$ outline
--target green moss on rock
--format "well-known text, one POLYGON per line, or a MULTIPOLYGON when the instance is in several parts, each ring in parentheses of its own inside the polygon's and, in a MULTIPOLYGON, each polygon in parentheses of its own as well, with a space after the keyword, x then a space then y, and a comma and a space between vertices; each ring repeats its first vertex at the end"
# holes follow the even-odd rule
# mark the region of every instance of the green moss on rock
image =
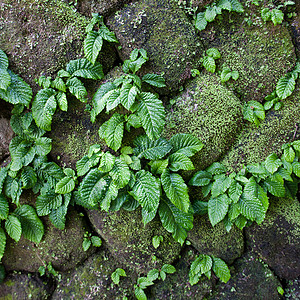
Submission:
POLYGON ((189 133, 199 138, 204 144, 203 149, 193 157, 196 169, 203 169, 221 157, 228 149, 241 129, 242 116, 240 100, 224 86, 220 82, 219 76, 205 73, 191 81, 187 84, 184 91, 179 94, 179 96, 173 99, 174 104, 167 113, 167 120, 164 135, 170 137, 177 133, 189 133))

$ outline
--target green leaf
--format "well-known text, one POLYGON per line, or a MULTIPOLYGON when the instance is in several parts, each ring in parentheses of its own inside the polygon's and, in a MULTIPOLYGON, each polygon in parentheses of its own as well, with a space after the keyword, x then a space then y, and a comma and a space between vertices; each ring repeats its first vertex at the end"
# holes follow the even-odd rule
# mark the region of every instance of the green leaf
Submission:
POLYGON ((56 209, 52 210, 52 211, 49 216, 49 218, 53 225, 57 228, 61 230, 64 230, 65 228, 66 216, 67 212, 67 208, 63 205, 56 209))
POLYGON ((21 223, 17 217, 12 215, 9 215, 5 223, 5 229, 9 236, 17 242, 19 241, 22 233, 22 230, 21 223))
POLYGON ((75 182, 73 178, 68 176, 60 180, 56 185, 55 192, 59 194, 65 194, 69 193, 74 190, 75 186, 75 182))
POLYGON ((0 260, 1 260, 4 254, 5 249, 6 245, 6 236, 4 231, 0 226, 0 260))
POLYGON ((144 291, 140 287, 136 287, 134 292, 137 299, 138 300, 147 300, 147 297, 144 291))
POLYGON ((102 245, 102 241, 100 237, 96 236, 92 236, 91 239, 92 245, 96 247, 100 247, 102 245))
POLYGON ((242 194, 243 189, 241 185, 236 181, 234 180, 231 184, 227 192, 228 194, 228 195, 233 202, 233 203, 237 203, 239 199, 242 194))
POLYGON ((50 190, 45 189, 47 190, 42 190, 41 194, 37 197, 36 204, 37 215, 42 216, 49 215, 53 209, 56 209, 62 205, 62 196, 57 194, 53 192, 55 191, 48 189, 50 190))
POLYGON ((295 140, 297 141, 293 141, 292 144, 293 148, 297 151, 300 151, 300 140, 295 140))
POLYGON ((210 172, 204 171, 198 171, 198 172, 194 174, 194 175, 189 182, 189 185, 198 186, 205 186, 209 184, 211 182, 212 178, 212 174, 210 172))
POLYGON ((149 212, 156 211, 158 207, 160 199, 160 187, 157 181, 153 175, 149 172, 144 170, 142 170, 136 173, 136 181, 132 189, 133 194, 134 198, 138 201, 145 210, 149 212))
POLYGON ((114 109, 115 108, 121 103, 120 94, 120 90, 116 89, 114 90, 113 90, 108 93, 109 95, 106 102, 106 111, 109 112, 109 111, 114 109))
POLYGON ((155 269, 150 270, 147 274, 147 279, 148 277, 149 281, 153 281, 152 282, 156 280, 157 278, 158 280, 159 274, 159 270, 155 269))
POLYGON ((216 179, 213 183, 211 191, 212 197, 213 198, 215 198, 222 194, 224 194, 229 187, 230 187, 233 181, 233 179, 229 177, 225 177, 221 176, 223 177, 216 179))
POLYGON ((162 75, 158 74, 147 74, 143 76, 142 81, 143 81, 153 86, 158 87, 166 87, 165 82, 165 81, 162 75))
POLYGON ((116 89, 116 87, 113 83, 109 82, 106 83, 101 85, 101 86, 96 92, 94 95, 92 100, 93 108, 91 112, 91 121, 94 122, 97 115, 102 112, 103 109, 105 108, 109 95, 108 93, 116 89))
POLYGON ((277 197, 284 197, 285 195, 285 189, 284 184, 277 181, 273 181, 269 178, 267 178, 263 183, 263 184, 267 191, 271 193, 273 195, 277 197))
POLYGON ((238 203, 242 214, 248 219, 252 221, 256 220, 258 224, 262 222, 265 217, 265 210, 260 200, 251 193, 245 191, 240 198, 238 203))
POLYGON ((28 108, 32 98, 32 90, 30 86, 17 75, 12 72, 13 71, 7 70, 10 76, 11 80, 10 85, 6 88, 8 89, 4 90, 0 89, 0 99, 2 99, 7 102, 11 103, 15 105, 18 104, 23 104, 28 108))
POLYGON ((2 69, 6 70, 8 68, 9 64, 8 58, 4 51, 0 49, 0 69, 2 69))
POLYGON ((222 220, 223 220, 227 213, 229 207, 228 198, 226 194, 222 194, 215 198, 210 198, 208 202, 208 213, 211 224, 214 226, 222 220))
POLYGON ((103 173, 97 169, 92 169, 85 177, 81 183, 79 189, 80 195, 83 203, 86 203, 86 205, 94 207, 98 202, 101 202, 108 185, 106 181, 103 177, 104 173, 103 173))
POLYGON ((206 70, 212 73, 215 73, 216 68, 216 64, 214 58, 213 58, 209 56, 205 56, 203 60, 203 65, 206 70))
POLYGON ((99 134, 101 138, 104 138, 108 146, 115 151, 117 151, 121 146, 123 137, 124 127, 124 123, 125 121, 124 116, 117 113, 115 113, 110 119, 103 124, 102 125, 99 130, 99 134))
POLYGON ((102 172, 107 172, 111 171, 114 165, 116 158, 116 157, 109 152, 105 152, 107 153, 104 153, 101 159, 99 169, 102 172))
POLYGON ((116 183, 117 182, 112 181, 112 180, 109 176, 105 176, 107 177, 104 177, 108 185, 107 184, 107 188, 104 193, 100 204, 100 208, 105 211, 108 212, 110 208, 111 204, 111 202, 117 198, 118 194, 118 187, 116 183))
POLYGON ((7 218, 9 211, 9 205, 7 200, 4 196, 4 195, 0 193, 0 220, 3 220, 7 218))
POLYGON ((231 70, 227 67, 226 69, 226 67, 222 70, 221 77, 221 82, 225 82, 229 80, 231 77, 231 70))
POLYGON ((228 217, 230 221, 232 221, 238 217, 241 213, 239 204, 237 203, 232 203, 229 208, 228 213, 228 217))
POLYGON ((281 160, 279 159, 275 153, 273 153, 267 157, 265 161, 265 166, 268 171, 272 174, 274 174, 282 164, 281 160))
POLYGON ((129 84, 124 84, 122 87, 120 97, 120 102, 127 110, 131 110, 130 109, 134 103, 139 92, 138 88, 129 84))
POLYGON ((32 167, 30 167, 26 166, 28 167, 23 167, 21 175, 21 180, 23 183, 22 189, 29 189, 33 187, 37 181, 37 177, 36 173, 32 167))
POLYGON ((287 147, 289 148, 284 149, 284 157, 286 161, 292 163, 294 161, 295 157, 295 152, 293 148, 291 147, 287 147))
POLYGON ((232 6, 229 0, 220 0, 217 4, 218 7, 222 9, 229 10, 227 11, 232 11, 232 6))
POLYGON ((169 156, 169 167, 171 171, 176 172, 180 170, 186 170, 186 171, 195 169, 193 164, 191 160, 185 155, 181 153, 174 153, 169 156))
POLYGON ((66 93, 62 92, 58 92, 56 95, 57 102, 59 107, 62 111, 67 111, 68 109, 68 105, 66 93))
POLYGON ((196 201, 192 203, 192 207, 194 211, 194 214, 203 215, 208 214, 208 202, 205 202, 197 200, 196 201))
POLYGON ((203 12, 201 12, 196 15, 195 26, 199 31, 201 31, 205 29, 207 25, 207 20, 205 18, 205 13, 203 12))
POLYGON ((102 24, 103 24, 103 16, 101 16, 97 13, 92 13, 92 18, 89 23, 86 27, 85 32, 87 33, 93 30, 94 27, 97 23, 102 24))
POLYGON ((169 264, 164 264, 161 269, 161 271, 162 271, 168 274, 172 274, 176 272, 176 271, 175 267, 169 264))
POLYGON ((243 13, 244 11, 242 4, 238 1, 240 0, 229 0, 229 1, 231 4, 231 11, 234 11, 239 13, 243 13))
POLYGON ((281 100, 285 99, 291 95, 295 88, 296 81, 295 80, 293 76, 289 74, 288 74, 283 77, 281 77, 277 83, 276 88, 276 92, 278 96, 281 100))
POLYGON ((298 162, 294 162, 292 165, 293 169, 293 173, 298 177, 300 177, 300 163, 298 162))
POLYGON ((213 175, 218 175, 224 173, 228 172, 227 171, 227 170, 224 165, 218 162, 215 162, 207 168, 206 171, 207 172, 211 173, 213 175))
POLYGON ((86 102, 87 92, 83 84, 77 77, 74 77, 67 80, 66 84, 71 94, 75 96, 80 101, 85 103, 86 102))
POLYGON ((50 138, 44 137, 40 137, 35 140, 35 144, 34 147, 37 155, 41 156, 45 156, 50 153, 52 146, 52 140, 50 138))
POLYGON ((208 48, 210 49, 206 50, 206 54, 210 57, 214 58, 212 59, 217 59, 221 58, 221 55, 218 49, 214 48, 208 48))
POLYGON ((62 92, 66 92, 66 86, 62 78, 58 77, 53 81, 52 80, 51 87, 58 90, 62 92))
POLYGON ((259 123, 258 118, 262 120, 266 119, 265 118, 265 112, 264 108, 262 104, 256 101, 251 100, 244 104, 243 115, 245 119, 256 124, 258 127, 259 123))
POLYGON ((151 167, 151 173, 156 174, 154 175, 158 174, 158 175, 163 173, 163 171, 167 168, 169 159, 164 159, 166 160, 157 160, 149 162, 149 164, 151 167))
POLYGON ((153 237, 152 240, 152 244, 155 249, 157 249, 159 247, 160 243, 163 239, 163 237, 161 236, 157 236, 157 235, 153 237))
POLYGON ((222 282, 227 283, 230 278, 231 278, 230 271, 225 262, 221 259, 213 256, 213 270, 216 275, 222 282))
POLYGON ((0 91, 1 89, 5 91, 6 91, 9 86, 11 83, 11 79, 10 75, 6 69, 4 69, 0 68, 0 91))
POLYGON ((8 174, 8 169, 7 167, 3 167, 1 168, 0 169, 0 194, 1 194, 3 187, 4 182, 8 174))
POLYGON ((203 145, 197 138, 190 134, 180 134, 173 135, 169 141, 173 148, 171 153, 180 153, 186 155, 187 157, 191 157, 192 156, 198 152, 203 148, 203 145))
POLYGON ((205 13, 205 15, 204 16, 207 21, 210 22, 214 21, 214 20, 217 15, 217 14, 216 10, 214 6, 210 7, 207 7, 205 13))
POLYGON ((109 42, 114 42, 118 43, 118 42, 117 38, 116 38, 114 33, 110 31, 109 30, 105 25, 102 25, 99 29, 99 33, 103 39, 109 42))
POLYGON ((82 176, 86 174, 90 169, 89 163, 89 159, 88 156, 83 156, 81 159, 76 162, 76 168, 77 174, 78 176, 82 176))
POLYGON ((46 89, 43 89, 38 92, 33 101, 32 107, 32 111, 33 117, 37 125, 41 128, 45 130, 50 131, 51 129, 52 118, 56 110, 57 104, 55 96, 56 95, 56 91, 50 88, 46 89))
POLYGON ((143 136, 139 136, 135 139, 134 144, 137 148, 134 148, 134 153, 139 159, 144 158, 148 159, 149 160, 155 160, 163 158, 164 156, 170 152, 172 148, 170 144, 166 139, 162 138, 160 138, 154 141, 150 140, 146 135, 141 135, 143 136))
POLYGON ((126 186, 129 182, 131 174, 131 173, 128 166, 125 162, 118 158, 117 159, 116 157, 115 162, 109 174, 112 178, 117 187, 118 188, 122 188, 126 186))
POLYGON ((281 10, 277 9, 272 9, 271 14, 271 19, 274 25, 276 26, 277 24, 281 24, 284 18, 284 14, 281 10))
POLYGON ((165 123, 165 111, 161 100, 157 98, 154 94, 150 93, 140 93, 140 101, 139 105, 137 109, 137 113, 141 121, 143 127, 148 137, 153 140, 158 139, 164 127, 165 123))
POLYGON ((84 53, 86 58, 93 64, 95 63, 98 56, 101 50, 103 43, 103 39, 99 33, 94 31, 89 31, 84 41, 84 53))
POLYGON ((172 203, 178 208, 182 211, 187 213, 189 209, 190 205, 190 202, 188 193, 188 189, 183 179, 180 175, 175 173, 171 173, 167 168, 162 174, 161 176, 161 180, 163 188, 167 196, 172 203))
POLYGON ((92 243, 89 239, 85 238, 84 239, 82 245, 84 251, 87 251, 90 247, 92 244, 92 243))
POLYGON ((72 60, 68 63, 66 67, 66 71, 73 77, 81 77, 87 79, 101 80, 104 76, 101 64, 97 62, 93 64, 88 60, 84 58, 80 58, 82 59, 72 60))
POLYGON ((23 205, 19 207, 14 211, 14 215, 20 220, 22 227, 22 232, 24 237, 35 243, 40 243, 44 233, 44 227, 41 221, 38 217, 35 211, 31 206, 27 205, 23 205))

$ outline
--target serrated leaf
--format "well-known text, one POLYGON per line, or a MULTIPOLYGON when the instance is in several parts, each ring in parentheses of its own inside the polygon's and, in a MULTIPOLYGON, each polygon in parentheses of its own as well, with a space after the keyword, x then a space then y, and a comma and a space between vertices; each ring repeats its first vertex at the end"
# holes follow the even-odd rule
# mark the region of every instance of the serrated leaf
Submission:
POLYGON ((49 218, 53 225, 57 228, 61 230, 64 230, 65 228, 66 216, 67 212, 67 208, 63 205, 56 209, 52 210, 52 211, 49 216, 49 218))
POLYGON ((224 68, 221 73, 221 82, 225 82, 229 80, 231 77, 231 70, 228 68, 224 68))
POLYGON ((75 77, 68 79, 68 81, 66 83, 70 93, 76 97, 80 101, 85 103, 86 101, 87 93, 86 89, 83 84, 77 77, 75 77))
POLYGON ((126 186, 129 182, 131 174, 131 173, 128 166, 125 162, 118 158, 116 158, 113 166, 109 174, 112 178, 114 182, 118 188, 122 188, 126 186))
POLYGON ((236 181, 234 180, 231 184, 228 190, 228 195, 233 202, 233 203, 237 203, 239 199, 242 194, 243 190, 242 186, 236 181))
POLYGON ((225 177, 224 179, 223 175, 221 178, 216 179, 213 183, 211 191, 212 197, 213 198, 215 198, 222 194, 224 194, 226 191, 231 185, 233 181, 233 179, 229 177, 225 177))
POLYGON ((82 176, 86 174, 90 169, 89 163, 89 159, 88 156, 83 156, 81 159, 76 162, 76 166, 77 176, 82 176))
POLYGON ((213 270, 216 275, 222 282, 227 283, 230 278, 231 278, 230 271, 226 264, 223 260, 219 258, 213 257, 213 270))
POLYGON ((6 70, 8 68, 9 64, 8 58, 4 51, 0 49, 0 69, 2 69, 6 70))
POLYGON ((176 207, 182 211, 187 213, 189 209, 190 205, 189 197, 188 193, 188 189, 183 179, 180 175, 175 173, 171 173, 167 168, 162 174, 161 176, 161 180, 163 188, 166 194, 169 199, 176 207))
POLYGON ((121 146, 123 137, 124 129, 124 123, 125 121, 124 116, 117 113, 115 113, 110 119, 103 124, 102 125, 99 130, 99 134, 101 138, 104 138, 108 146, 115 151, 117 151, 121 146))
POLYGON ((34 146, 36 154, 40 156, 45 156, 50 153, 52 146, 52 141, 50 138, 44 137, 40 137, 35 140, 35 142, 34 146))
POLYGON ((102 241, 100 237, 96 236, 92 236, 91 239, 92 245, 96 247, 100 247, 102 245, 102 241))
POLYGON ((29 166, 22 168, 21 179, 21 180, 23 184, 22 188, 27 189, 28 189, 33 187, 37 181, 37 177, 36 173, 32 167, 27 167, 29 166))
POLYGON ((300 177, 300 163, 298 162, 294 162, 292 165, 293 169, 293 173, 298 177, 300 177))
POLYGON ((116 89, 114 90, 113 90, 108 93, 109 95, 109 97, 107 97, 106 104, 106 110, 108 113, 111 109, 112 110, 118 106, 121 102, 120 94, 120 90, 116 89))
POLYGON ((37 213, 40 217, 41 216, 49 215, 53 209, 56 209, 62 205, 62 196, 60 195, 55 194, 53 190, 45 190, 38 196, 36 202, 36 207, 37 213))
POLYGON ((167 168, 168 164, 168 159, 164 159, 166 160, 157 160, 149 162, 149 164, 151 167, 151 173, 156 175, 157 173, 158 175, 163 173, 163 171, 167 168))
POLYGON ((43 89, 38 92, 33 101, 32 106, 32 111, 33 117, 38 126, 43 129, 50 132, 51 128, 52 118, 56 110, 57 104, 55 96, 56 95, 56 91, 50 88, 46 89, 43 89))
POLYGON ((284 157, 286 161, 292 163, 294 161, 296 153, 295 155, 295 153, 294 149, 291 147, 287 147, 289 148, 284 149, 284 157))
POLYGON ((17 217, 12 215, 9 215, 7 219, 6 218, 5 227, 6 231, 10 237, 16 241, 17 242, 19 241, 22 233, 22 230, 21 223, 17 217))
POLYGON ((221 58, 221 55, 218 49, 214 48, 208 48, 210 49, 206 50, 206 54, 211 57, 215 59, 217 59, 221 58))
POLYGON ((162 75, 158 74, 147 74, 143 76, 142 81, 143 81, 153 86, 158 87, 166 87, 165 82, 165 81, 162 75))
POLYGON ((94 27, 97 23, 102 24, 103 24, 103 16, 101 16, 97 13, 92 13, 92 18, 89 23, 86 27, 85 32, 87 33, 93 30, 94 27))
POLYGON ((159 274, 159 270, 155 269, 150 270, 147 274, 147 279, 148 277, 149 281, 153 281, 152 282, 156 280, 157 278, 158 280, 159 274))
POLYGON ((142 170, 136 173, 136 181, 132 189, 133 194, 134 192, 134 197, 141 205, 145 210, 149 212, 156 211, 158 207, 160 199, 160 188, 158 183, 155 178, 150 172, 143 170, 142 170))
POLYGON ((6 245, 6 236, 4 231, 0 226, 0 260, 1 260, 4 254, 5 249, 6 245))
POLYGON ((14 211, 14 215, 20 220, 22 228, 22 233, 24 237, 35 243, 39 243, 41 240, 43 236, 44 232, 44 227, 41 221, 38 217, 33 207, 32 207, 28 205, 23 205, 19 207, 14 211))
POLYGON ((284 14, 281 10, 277 9, 272 9, 271 14, 271 19, 274 25, 276 26, 277 24, 281 24, 284 18, 284 14))
POLYGON ((214 21, 214 20, 217 15, 217 14, 216 10, 214 6, 210 7, 207 7, 205 13, 205 15, 204 16, 207 21, 210 22, 214 21))
POLYGON ((172 274, 176 272, 176 271, 175 267, 169 264, 164 264, 161 269, 162 271, 168 274, 172 274))
POLYGON ((92 169, 85 177, 81 183, 79 189, 80 195, 83 203, 86 203, 86 205, 94 207, 97 203, 101 201, 107 189, 107 185, 108 185, 106 181, 103 177, 104 173, 103 173, 97 169, 92 169))
POLYGON ((267 178, 263 183, 264 186, 267 190, 269 192, 273 195, 277 197, 284 197, 285 195, 285 189, 283 183, 273 181, 269 178, 267 178))
POLYGON ((224 165, 218 162, 215 162, 207 168, 206 167, 206 171, 212 174, 213 175, 218 175, 224 173, 228 172, 227 171, 227 170, 224 165))
POLYGON ((228 202, 228 198, 226 194, 222 194, 215 198, 210 198, 208 202, 208 213, 211 224, 214 226, 222 220, 223 220, 227 213, 229 206, 228 202))
POLYGON ((68 63, 66 67, 66 71, 73 77, 81 77, 87 79, 101 80, 104 76, 101 64, 97 62, 93 64, 88 60, 84 58, 81 58, 76 60, 72 60, 68 63))
POLYGON ((63 111, 67 111, 68 109, 68 103, 66 93, 62 92, 58 92, 56 96, 57 101, 59 108, 63 111))
POLYGON ((273 153, 267 157, 265 161, 265 166, 268 171, 272 174, 274 174, 282 164, 281 160, 279 159, 275 153, 273 153))
POLYGON ((112 181, 111 177, 107 176, 105 177, 104 178, 108 185, 107 184, 107 188, 104 193, 100 204, 100 208, 105 211, 108 212, 110 208, 111 204, 112 201, 117 198, 118 194, 118 188, 117 184, 113 181, 112 181))
POLYGON ((292 144, 292 145, 296 151, 300 151, 300 140, 295 140, 297 141, 293 141, 292 144))
POLYGON ((134 292, 135 294, 135 298, 136 296, 137 300, 147 300, 147 297, 144 291, 140 287, 136 287, 134 292))
POLYGON ((186 155, 187 157, 191 157, 192 156, 198 152, 203 148, 203 145, 197 138, 190 134, 184 134, 180 133, 180 134, 173 135, 169 141, 169 142, 172 146, 173 147, 171 153, 180 153, 186 155))
POLYGON ((120 274, 119 276, 118 272, 114 271, 111 275, 111 278, 114 283, 114 284, 118 285, 120 280, 120 274))
POLYGON ((4 182, 8 174, 8 169, 7 167, 4 167, 0 168, 0 194, 1 194, 4 182))
POLYGON ((11 81, 9 85, 6 90, 4 90, 0 89, 0 99, 2 99, 6 101, 15 105, 18 104, 22 104, 28 107, 31 101, 32 97, 32 90, 30 86, 21 78, 20 77, 9 70, 7 70, 11 79, 11 81))
POLYGON ((92 243, 89 239, 85 238, 83 241, 82 246, 83 250, 86 251, 89 249, 92 244, 92 243))
POLYGON ((154 94, 150 93, 140 93, 140 102, 137 109, 137 114, 141 121, 143 127, 148 137, 153 140, 158 139, 164 127, 165 123, 165 111, 161 100, 157 98, 154 94))
POLYGON ((193 164, 191 160, 185 155, 181 153, 174 153, 169 156, 169 167, 171 171, 176 172, 180 170, 186 170, 186 171, 195 169, 193 164))
POLYGON ((104 153, 101 159, 99 167, 99 170, 103 172, 109 172, 113 168, 116 158, 116 157, 109 152, 105 152, 107 153, 104 153))
POLYGON ((94 31, 89 31, 84 41, 84 49, 85 57, 93 64, 95 63, 98 56, 101 50, 103 43, 103 39, 99 33, 94 31))
POLYGON ((252 221, 256 220, 258 224, 262 222, 262 221, 265 217, 265 210, 260 200, 251 193, 244 192, 239 200, 239 206, 242 214, 248 219, 252 221))
POLYGON ((226 9, 226 10, 230 11, 232 10, 232 6, 229 0, 220 0, 217 4, 218 7, 222 9, 226 9))
POLYGON ((128 110, 130 110, 130 109, 134 103, 139 92, 138 88, 129 84, 124 84, 121 89, 120 99, 120 103, 128 110))
POLYGON ((205 186, 209 184, 211 182, 212 178, 212 174, 210 172, 204 171, 198 171, 198 172, 194 174, 194 175, 189 182, 189 185, 198 186, 205 186))
POLYGON ((118 43, 118 42, 117 38, 116 38, 114 33, 110 31, 109 30, 105 25, 102 25, 99 29, 99 33, 103 39, 109 42, 114 42, 118 43))
POLYGON ((278 96, 281 100, 285 99, 291 95, 295 88, 296 81, 295 81, 294 77, 289 74, 288 74, 278 80, 276 87, 276 92, 278 96))
POLYGON ((6 69, 4 69, 0 68, 0 91, 1 89, 5 91, 6 91, 9 86, 11 82, 11 78, 10 75, 6 69))
POLYGON ((262 120, 266 119, 265 118, 265 112, 264 108, 262 104, 256 101, 251 100, 246 103, 245 102, 243 113, 244 118, 249 121, 254 123, 257 125, 259 125, 259 121, 256 119, 258 118, 262 120))
POLYGON ((73 178, 68 176, 60 180, 56 185, 55 192, 59 194, 65 194, 69 193, 74 190, 75 186, 75 182, 73 178))
POLYGON ((134 148, 134 154, 140 159, 145 158, 151 160, 155 160, 163 158, 166 155, 171 151, 172 147, 169 142, 165 139, 164 138, 160 138, 154 141, 150 140, 147 136, 143 135, 139 136, 135 139, 134 144, 137 148, 134 148))
POLYGON ((7 218, 9 211, 9 205, 7 200, 0 192, 0 221, 1 219, 3 220, 7 218))
POLYGON ((203 67, 208 71, 212 73, 215 73, 216 68, 216 64, 214 58, 213 58, 209 56, 205 56, 203 60, 203 67))
POLYGON ((200 31, 204 30, 206 28, 207 24, 207 20, 205 18, 205 13, 203 12, 201 12, 197 14, 195 22, 195 27, 200 31))

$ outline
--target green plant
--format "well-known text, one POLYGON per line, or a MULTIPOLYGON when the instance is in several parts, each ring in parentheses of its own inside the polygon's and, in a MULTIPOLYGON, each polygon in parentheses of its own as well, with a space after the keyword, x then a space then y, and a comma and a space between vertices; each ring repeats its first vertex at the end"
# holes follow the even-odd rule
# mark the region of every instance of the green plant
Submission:
POLYGON ((84 251, 87 251, 90 247, 92 245, 96 247, 100 247, 102 245, 102 241, 100 237, 96 236, 92 236, 92 234, 88 232, 85 232, 84 237, 84 239, 82 245, 84 251))
POLYGON ((247 102, 244 105, 243 111, 243 115, 244 119, 248 120, 248 121, 253 123, 257 126, 259 126, 260 122, 259 120, 264 120, 265 118, 265 110, 263 105, 257 101, 252 100, 247 102))
POLYGON ((111 278, 114 283, 114 284, 118 285, 120 281, 120 277, 122 276, 125 277, 127 276, 125 271, 121 268, 117 268, 111 275, 111 278))
POLYGON ((227 283, 231 276, 230 273, 229 269, 225 262, 223 260, 212 255, 207 255, 201 254, 197 256, 196 256, 195 260, 192 262, 189 273, 189 281, 191 285, 194 285, 198 283, 200 279, 203 274, 209 279, 211 278, 211 273, 212 269, 215 274, 222 282, 227 283))
POLYGON ((211 224, 214 226, 222 220, 228 232, 234 224, 241 229, 255 220, 260 225, 263 221, 269 205, 269 199, 268 194, 278 197, 295 197, 298 189, 298 178, 300 174, 300 165, 299 161, 300 153, 300 141, 293 141, 292 143, 283 145, 283 153, 280 159, 274 153, 268 156, 264 162, 260 164, 254 164, 246 166, 237 173, 230 173, 226 170, 225 166, 217 162, 208 167, 206 170, 197 172, 188 183, 195 186, 201 186, 204 197, 210 196, 208 202, 197 201, 195 206, 202 214, 207 211, 211 224))
POLYGON ((218 4, 213 4, 207 7, 206 8, 204 12, 201 12, 196 15, 195 23, 195 27, 200 31, 204 30, 209 22, 210 22, 214 21, 217 16, 222 14, 222 10, 226 10, 230 12, 236 12, 240 13, 244 12, 244 10, 242 4, 237 0, 220 0, 216 3, 218 4))
POLYGON ((51 274, 55 277, 59 277, 57 276, 59 275, 53 267, 51 262, 50 261, 47 265, 44 261, 43 264, 43 266, 40 266, 38 270, 41 277, 42 276, 47 275, 49 278, 49 274, 51 274))
POLYGON ((238 71, 230 71, 232 70, 228 67, 224 67, 224 68, 221 73, 221 82, 225 82, 229 80, 230 80, 230 78, 234 79, 235 81, 239 78, 239 74, 238 71))
POLYGON ((215 60, 220 58, 221 56, 220 52, 215 48, 211 48, 205 51, 207 55, 203 57, 203 63, 202 63, 204 68, 208 71, 215 74, 216 66, 215 60))
POLYGON ((161 236, 157 236, 157 235, 153 237, 152 240, 153 247, 156 249, 159 247, 161 242, 163 242, 163 236, 159 235, 161 236))
POLYGON ((146 51, 142 49, 134 49, 130 55, 130 59, 125 61, 123 65, 123 70, 126 74, 118 78, 112 82, 106 82, 98 89, 94 96, 92 101, 93 105, 91 112, 91 119, 93 123, 97 115, 101 113, 106 106, 106 112, 110 112, 120 105, 124 107, 130 114, 124 114, 114 113, 109 120, 102 124, 99 130, 100 137, 104 139, 109 147, 116 151, 121 147, 124 130, 130 131, 131 127, 137 128, 142 126, 149 138, 153 140, 159 138, 165 123, 165 113, 163 105, 161 101, 155 94, 148 92, 143 92, 143 83, 158 87, 165 87, 163 76, 156 74, 146 74, 141 79, 135 74, 148 59, 146 51))
POLYGON ((148 272, 147 277, 140 277, 137 279, 137 283, 138 284, 134 285, 135 295, 138 300, 144 300, 148 299, 144 291, 147 287, 153 285, 155 280, 160 279, 165 280, 166 278, 166 274, 172 274, 176 272, 176 270, 173 266, 168 264, 164 264, 160 269, 153 269, 148 272))

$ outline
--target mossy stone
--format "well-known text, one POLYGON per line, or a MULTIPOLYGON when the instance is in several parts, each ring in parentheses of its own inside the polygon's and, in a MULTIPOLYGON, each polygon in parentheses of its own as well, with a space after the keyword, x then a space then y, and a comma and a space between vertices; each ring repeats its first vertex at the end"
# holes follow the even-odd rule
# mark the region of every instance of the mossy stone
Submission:
POLYGON ((220 71, 226 66, 235 71, 239 71, 239 77, 236 81, 232 79, 228 82, 228 86, 246 101, 254 100, 262 102, 265 96, 273 92, 279 79, 294 67, 296 60, 295 50, 288 30, 284 24, 275 26, 272 22, 263 22, 260 15, 260 9, 253 4, 249 6, 244 5, 245 11, 242 15, 234 12, 230 13, 223 10, 222 14, 222 18, 208 24, 207 28, 199 33, 203 42, 207 48, 213 47, 219 49, 221 57, 217 64, 220 71), (247 20, 251 21, 253 25, 248 25, 247 20))
POLYGON ((285 279, 297 279, 300 275, 300 202, 296 199, 282 198, 270 199, 270 206, 264 221, 260 226, 254 225, 246 229, 246 233, 247 243, 252 250, 270 266, 276 275, 285 279))
POLYGON ((134 281, 136 280, 136 275, 130 273, 124 266, 117 262, 109 252, 105 251, 101 251, 91 256, 80 266, 69 272, 62 275, 62 279, 59 282, 56 289, 53 294, 51 299, 106 299, 108 300, 113 299, 120 300, 125 298, 123 297, 128 297, 128 299, 132 299, 134 281), (118 286, 114 284, 111 278, 112 273, 118 268, 123 268, 126 273, 127 277, 120 277, 120 282, 118 286))
POLYGON ((261 299, 272 300, 281 299, 280 295, 278 294, 277 287, 281 287, 281 283, 279 281, 274 275, 267 265, 257 258, 248 254, 235 262, 233 270, 231 267, 231 279, 225 284, 221 283, 217 286, 213 296, 208 299, 213 300, 226 300, 257 299, 261 299))
POLYGON ((173 106, 167 110, 167 120, 164 135, 169 138, 176 133, 188 133, 195 136, 204 143, 203 149, 192 158, 196 169, 203 169, 221 157, 226 152, 237 136, 241 128, 242 116, 240 100, 220 82, 220 78, 216 75, 204 73, 199 76, 187 83, 185 89, 176 98, 172 99, 173 106))
POLYGON ((290 300, 295 300, 300 299, 300 279, 296 279, 294 280, 289 280, 286 286, 284 295, 285 299, 290 300))
POLYGON ((294 92, 293 95, 283 101, 283 107, 281 110, 277 111, 272 110, 267 113, 264 121, 257 127, 254 125, 248 124, 244 129, 236 141, 231 148, 226 154, 222 160, 222 163, 227 167, 229 171, 238 170, 244 165, 255 163, 259 163, 265 160, 270 154, 275 153, 281 156, 281 146, 285 143, 291 142, 295 139, 300 139, 300 133, 298 129, 298 125, 300 121, 300 100, 300 92, 298 87, 294 92))
POLYGON ((189 273, 191 262, 194 260, 197 253, 193 248, 189 247, 183 250, 180 260, 174 265, 176 272, 173 274, 167 274, 166 281, 160 281, 156 283, 150 288, 148 299, 154 300, 155 299, 174 299, 178 300, 193 299, 198 300, 205 299, 209 295, 213 288, 216 282, 215 278, 213 276, 210 280, 203 276, 197 284, 192 286, 189 282, 189 273))
POLYGON ((148 52, 149 61, 146 65, 147 71, 151 73, 164 73, 164 77, 166 81, 167 89, 163 90, 159 88, 160 93, 167 93, 170 91, 175 91, 190 77, 191 69, 197 67, 199 58, 203 50, 202 44, 197 37, 194 28, 187 18, 184 12, 178 7, 176 3, 166 0, 142 0, 130 4, 108 18, 108 25, 115 33, 120 43, 119 52, 122 60, 128 59, 132 50, 143 48, 148 52))
POLYGON ((207 216, 197 216, 194 220, 194 227, 188 234, 188 239, 192 244, 200 253, 209 255, 213 255, 222 259, 228 263, 228 264, 232 264, 234 260, 241 256, 244 250, 244 239, 242 231, 234 226, 229 232, 227 232, 223 223, 222 222, 213 227, 212 226, 207 216))
POLYGON ((0 284, 0 300, 21 299, 44 300, 49 299, 53 291, 53 287, 50 282, 46 282, 36 275, 34 274, 11 274, 6 277, 3 283, 0 284))
POLYGON ((140 209, 130 212, 123 210, 116 212, 110 212, 90 210, 88 214, 90 221, 97 232, 106 242, 108 248, 114 257, 120 262, 139 273, 145 273, 152 269, 160 266, 165 263, 171 264, 179 255, 181 248, 180 244, 175 241, 169 233, 164 230, 160 222, 155 219, 145 226, 142 221, 140 209), (154 248, 152 244, 152 238, 156 235, 163 235, 163 241, 157 249, 154 248))

